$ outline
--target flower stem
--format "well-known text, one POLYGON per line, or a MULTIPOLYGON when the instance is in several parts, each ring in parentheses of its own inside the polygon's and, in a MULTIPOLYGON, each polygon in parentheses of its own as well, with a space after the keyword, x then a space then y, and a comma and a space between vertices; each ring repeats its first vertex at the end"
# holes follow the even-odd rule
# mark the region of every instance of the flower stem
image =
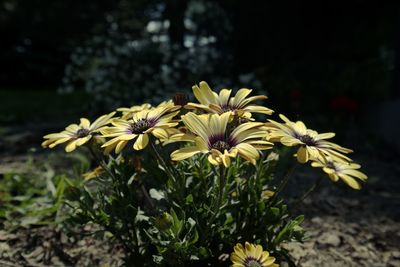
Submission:
POLYGON ((279 185, 275 193, 271 198, 267 207, 268 210, 273 204, 277 198, 279 194, 280 193, 281 193, 286 186, 291 176, 295 170, 298 164, 297 165, 297 161, 287 172, 283 178, 281 183, 279 185))
POLYGON ((149 195, 144 185, 141 182, 140 187, 140 188, 144 196, 148 202, 152 210, 153 209, 155 208, 155 205, 152 199, 149 195))
POLYGON ((154 143, 154 142, 151 141, 150 143, 153 151, 161 165, 162 165, 166 173, 176 186, 176 187, 180 201, 183 201, 184 197, 185 184, 185 180, 173 167, 171 172, 171 169, 167 164, 160 154, 157 148, 154 143))
POLYGON ((154 153, 155 153, 156 157, 160 163, 163 167, 168 176, 175 181, 175 177, 174 176, 171 172, 169 168, 164 160, 158 151, 153 141, 150 141, 151 146, 154 153))
POLYGON ((101 166, 109 175, 115 179, 115 177, 113 173, 111 172, 103 160, 100 159, 96 154, 91 146, 87 146, 90 153, 92 157, 95 161, 97 165, 101 166))
POLYGON ((324 176, 320 176, 315 183, 305 191, 301 197, 296 201, 292 208, 293 209, 295 208, 303 202, 306 198, 310 196, 313 191, 319 186, 324 178, 322 177, 324 176))
POLYGON ((225 178, 226 171, 225 167, 221 164, 219 167, 219 184, 218 193, 217 197, 216 202, 213 208, 214 212, 211 217, 207 224, 208 228, 205 232, 203 237, 202 239, 205 243, 208 236, 213 223, 218 216, 220 212, 220 210, 222 203, 222 199, 224 195, 226 182, 226 176, 225 178))
POLYGON ((224 195, 226 179, 225 174, 225 167, 222 165, 220 165, 219 168, 219 191, 217 201, 217 209, 215 213, 216 214, 218 213, 221 205, 223 195, 224 195))

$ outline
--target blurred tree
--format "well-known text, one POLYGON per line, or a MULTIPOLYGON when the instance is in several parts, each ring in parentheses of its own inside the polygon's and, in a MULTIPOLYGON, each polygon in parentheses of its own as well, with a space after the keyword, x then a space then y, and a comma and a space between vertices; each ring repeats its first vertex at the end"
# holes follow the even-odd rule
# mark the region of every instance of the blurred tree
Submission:
MULTIPOLYGON (((81 44, 95 34, 105 33, 106 28, 105 17, 116 10, 122 19, 135 17, 133 13, 143 14, 142 10, 133 8, 152 1, 111 1, 101 0, 97 1, 33 0, 26 1, 20 0, 5 0, 0 5, 0 34, 1 38, 0 47, 0 82, 1 86, 28 88, 37 87, 41 88, 50 86, 56 88, 63 76, 64 68, 74 47, 81 44)), ((132 28, 143 28, 142 24, 136 25, 134 20, 132 28)), ((127 19, 125 24, 120 24, 125 27, 131 20, 127 19)))
POLYGON ((188 87, 201 79, 210 80, 214 86, 247 85, 267 89, 282 107, 293 113, 301 106, 328 111, 330 102, 339 97, 345 97, 360 102, 388 98, 391 88, 395 88, 399 82, 397 78, 399 56, 396 31, 400 2, 395 1, 373 2, 362 0, 343 3, 314 1, 300 2, 287 1, 191 0, 152 0, 84 1, 4 0, 0 5, 0 61, 0 83, 2 87, 56 87, 64 75, 63 87, 95 91, 99 85, 103 93, 128 98, 133 94, 129 88, 135 86, 135 93, 146 90, 142 96, 157 95, 150 92, 155 88, 170 87, 172 91, 188 87), (291 104, 287 104, 287 95, 300 95, 291 104), (127 92, 118 94, 118 89, 127 92))

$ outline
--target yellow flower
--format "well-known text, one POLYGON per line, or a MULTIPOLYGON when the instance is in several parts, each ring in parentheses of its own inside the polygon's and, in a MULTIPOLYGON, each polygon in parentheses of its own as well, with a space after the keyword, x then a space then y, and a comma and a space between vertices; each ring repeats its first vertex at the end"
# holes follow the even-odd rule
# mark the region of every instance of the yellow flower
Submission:
POLYGON ((190 112, 180 117, 190 133, 182 133, 171 137, 171 140, 180 141, 193 142, 194 146, 185 147, 175 151, 171 154, 172 160, 178 161, 183 160, 199 153, 209 154, 208 158, 209 162, 215 165, 220 165, 229 166, 231 161, 230 158, 234 158, 238 155, 254 165, 259 157, 259 150, 269 149, 272 147, 272 143, 260 139, 265 138, 266 132, 259 127, 264 124, 255 122, 250 122, 244 123, 235 128, 231 131, 227 130, 230 117, 230 113, 228 112, 221 115, 215 114, 209 114, 197 115, 190 112))
POLYGON ((80 146, 86 143, 97 133, 105 127, 110 121, 115 112, 102 116, 97 119, 92 123, 86 118, 80 118, 80 124, 72 124, 66 127, 65 130, 59 133, 55 133, 44 136, 45 141, 42 144, 43 147, 47 147, 52 148, 59 144, 63 143, 68 142, 65 148, 66 152, 70 152, 76 149, 76 147, 80 146))
POLYGON ((203 80, 198 86, 196 85, 192 87, 195 96, 199 103, 188 103, 184 108, 193 109, 198 109, 203 110, 209 113, 213 113, 222 114, 226 112, 231 112, 235 115, 242 117, 250 118, 252 113, 261 113, 269 115, 273 113, 272 109, 257 105, 251 103, 257 100, 266 99, 268 98, 262 95, 245 98, 252 92, 252 90, 243 88, 239 90, 234 97, 230 97, 232 90, 224 89, 220 91, 219 95, 211 90, 208 84, 203 80))
POLYGON ((84 179, 84 180, 88 181, 86 180, 91 180, 91 179, 99 177, 103 172, 104 174, 104 169, 100 166, 99 166, 94 169, 94 170, 87 172, 83 174, 82 175, 84 179))
POLYGON ((340 162, 334 161, 328 158, 322 158, 322 159, 315 161, 311 163, 312 166, 322 168, 323 171, 328 174, 329 178, 334 182, 336 182, 340 179, 346 183, 349 186, 354 189, 361 189, 361 184, 354 178, 356 178, 362 181, 367 181, 367 176, 363 173, 358 170, 361 166, 359 164, 351 163, 340 162))
POLYGON ((143 110, 147 110, 151 108, 152 107, 151 104, 147 103, 145 103, 139 106, 139 105, 132 106, 129 108, 121 107, 123 108, 118 108, 117 111, 122 112, 122 114, 121 118, 125 119, 132 116, 132 114, 139 112, 143 110))
MULTIPOLYGON (((122 116, 121 117, 122 119, 126 119, 132 117, 133 114, 144 110, 149 110, 155 107, 148 103, 145 103, 141 105, 136 105, 132 106, 129 108, 124 107, 116 109, 118 110, 116 111, 122 112, 122 116)), ((174 106, 174 103, 172 100, 167 100, 169 101, 164 101, 160 103, 157 107, 168 106, 174 106)), ((178 107, 176 104, 175 106, 178 107)))
POLYGON ((102 145, 106 154, 110 152, 114 149, 116 153, 120 153, 122 149, 126 146, 129 141, 136 139, 133 146, 134 150, 140 150, 145 148, 149 141, 149 133, 161 140, 167 139, 169 135, 167 129, 175 126, 179 123, 172 120, 180 111, 174 111, 180 107, 169 104, 168 105, 164 105, 154 108, 133 113, 131 119, 115 119, 111 122, 113 126, 106 128, 101 131, 101 132, 105 138, 113 138, 102 145))
POLYGON ((275 263, 275 258, 270 256, 268 251, 263 251, 262 245, 256 245, 245 242, 245 246, 239 243, 234 247, 234 251, 231 255, 230 258, 233 264, 232 263, 231 267, 278 267, 279 265, 275 263))
POLYGON ((271 123, 266 123, 266 129, 269 133, 268 140, 274 142, 279 142, 286 146, 299 146, 297 153, 297 158, 300 163, 305 163, 310 159, 315 159, 327 156, 339 161, 348 162, 352 160, 339 152, 348 153, 353 151, 326 140, 335 136, 333 132, 327 133, 319 133, 306 127, 302 121, 293 122, 280 113, 279 117, 286 123, 281 123, 271 120, 267 120, 271 123))
POLYGON ((264 199, 268 199, 275 195, 275 192, 270 190, 263 190, 261 193, 261 198, 264 199))

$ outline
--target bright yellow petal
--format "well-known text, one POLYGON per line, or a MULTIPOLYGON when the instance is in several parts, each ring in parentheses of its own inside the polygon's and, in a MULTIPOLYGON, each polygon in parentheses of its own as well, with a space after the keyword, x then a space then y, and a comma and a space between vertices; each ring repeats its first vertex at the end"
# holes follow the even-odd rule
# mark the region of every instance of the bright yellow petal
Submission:
POLYGON ((229 98, 232 90, 224 89, 222 89, 219 94, 219 104, 222 105, 227 105, 228 103, 229 98))
POLYGON ((98 118, 91 124, 89 129, 92 130, 96 130, 101 127, 110 122, 111 116, 112 118, 115 114, 115 112, 111 112, 111 113, 104 115, 103 115, 98 118))
POLYGON ((69 142, 65 148, 66 153, 67 152, 71 152, 75 150, 76 149, 76 145, 77 141, 76 140, 72 140, 74 141, 69 142))
POLYGON ((204 140, 208 140, 210 130, 211 129, 207 128, 206 122, 208 121, 208 116, 204 117, 202 117, 191 112, 190 112, 185 115, 184 114, 181 118, 184 124, 188 127, 190 131, 198 135, 204 139, 204 140))
POLYGON ((66 131, 71 133, 75 133, 80 129, 82 128, 80 127, 76 124, 72 124, 68 126, 65 128, 66 131))
POLYGON ((225 167, 229 167, 231 163, 231 161, 229 155, 225 154, 221 156, 222 162, 223 163, 225 167))
POLYGON ((204 110, 209 113, 216 113, 215 110, 214 110, 207 105, 200 104, 196 103, 191 103, 191 102, 186 105, 185 106, 186 109, 200 109, 204 110))
POLYGON ((124 141, 125 140, 118 142, 118 143, 115 148, 115 153, 119 154, 127 144, 128 142, 129 141, 124 141))
POLYGON ((297 152, 297 158, 300 163, 306 163, 309 159, 309 155, 307 151, 306 147, 303 146, 299 147, 299 148, 297 152))
POLYGON ((81 118, 80 121, 80 126, 86 129, 89 129, 90 125, 90 121, 89 120, 85 118, 81 118))
POLYGON ((263 249, 261 245, 256 245, 255 250, 255 255, 256 259, 259 259, 257 260, 261 259, 263 251, 263 249))
POLYGON ((345 169, 340 172, 343 173, 344 173, 358 178, 362 180, 367 180, 368 177, 363 173, 357 170, 351 169, 345 169))
POLYGON ((196 146, 192 146, 190 147, 186 147, 179 149, 175 151, 171 154, 171 159, 174 161, 180 161, 186 159, 195 155, 196 154, 201 152, 196 146))
POLYGON ((238 91, 234 97, 232 98, 231 99, 230 104, 233 106, 240 106, 241 102, 252 92, 252 90, 244 88, 243 88, 239 90, 238 91))
POLYGON ((280 141, 283 145, 288 146, 294 146, 302 144, 302 142, 296 138, 289 136, 285 136, 281 138, 280 141))
POLYGON ((151 132, 156 138, 161 139, 168 139, 169 136, 166 130, 164 129, 159 128, 156 128, 151 132))
POLYGON ((238 154, 250 162, 254 165, 256 164, 256 160, 258 160, 259 156, 259 152, 252 146, 249 144, 245 143, 241 143, 235 146, 238 151, 238 154))
POLYGON ((140 150, 146 147, 149 141, 149 138, 147 134, 140 134, 137 138, 133 146, 134 149, 136 150, 140 150))
POLYGON ((199 83, 200 87, 196 85, 192 87, 193 91, 194 94, 197 100, 202 104, 207 105, 211 103, 217 103, 216 98, 209 86, 205 81, 203 81, 199 83))
POLYGON ((128 141, 133 139, 138 135, 134 134, 124 134, 122 135, 118 135, 118 137, 117 137, 119 140, 128 141))
POLYGON ((92 137, 92 135, 88 135, 88 136, 80 138, 77 139, 76 145, 79 146, 83 145, 84 144, 89 141, 92 137))
POLYGON ((315 139, 317 140, 324 139, 329 139, 334 137, 335 135, 335 133, 329 132, 331 133, 326 133, 318 134, 315 139))
POLYGON ((247 111, 255 113, 260 113, 268 115, 271 115, 274 111, 268 108, 262 106, 254 105, 248 105, 250 106, 246 106, 245 109, 247 111))
POLYGON ((344 181, 347 185, 354 189, 358 190, 361 189, 361 185, 353 178, 345 174, 339 174, 340 179, 344 181))

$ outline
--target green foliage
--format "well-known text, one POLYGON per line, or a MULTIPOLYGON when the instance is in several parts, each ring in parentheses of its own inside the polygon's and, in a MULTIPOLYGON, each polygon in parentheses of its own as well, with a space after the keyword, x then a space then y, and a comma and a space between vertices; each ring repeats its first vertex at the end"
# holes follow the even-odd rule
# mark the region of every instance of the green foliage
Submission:
POLYGON ((34 225, 42 225, 54 223, 59 223, 64 218, 61 214, 64 199, 65 189, 73 183, 64 175, 56 175, 52 168, 48 167, 44 171, 36 174, 6 173, 0 181, 0 222, 8 229, 12 231, 20 227, 28 227, 34 225))
POLYGON ((303 241, 304 231, 300 225, 303 220, 303 215, 292 219, 285 204, 279 197, 267 196, 263 192, 276 190, 271 184, 274 178, 277 159, 267 154, 255 166, 237 158, 229 168, 217 167, 210 164, 205 155, 197 156, 173 165, 160 160, 170 152, 163 147, 162 151, 155 147, 159 156, 158 162, 144 151, 141 155, 121 155, 116 158, 110 156, 102 158, 100 163, 105 170, 100 176, 88 182, 82 187, 70 187, 67 191, 68 204, 74 209, 74 215, 68 222, 75 224, 95 223, 100 225, 124 246, 126 253, 126 264, 138 266, 184 266, 195 264, 218 263, 226 266, 228 262, 218 262, 218 256, 232 252, 235 243, 247 241, 260 244, 280 261, 284 260, 290 263, 290 257, 281 246, 284 242, 303 241))

